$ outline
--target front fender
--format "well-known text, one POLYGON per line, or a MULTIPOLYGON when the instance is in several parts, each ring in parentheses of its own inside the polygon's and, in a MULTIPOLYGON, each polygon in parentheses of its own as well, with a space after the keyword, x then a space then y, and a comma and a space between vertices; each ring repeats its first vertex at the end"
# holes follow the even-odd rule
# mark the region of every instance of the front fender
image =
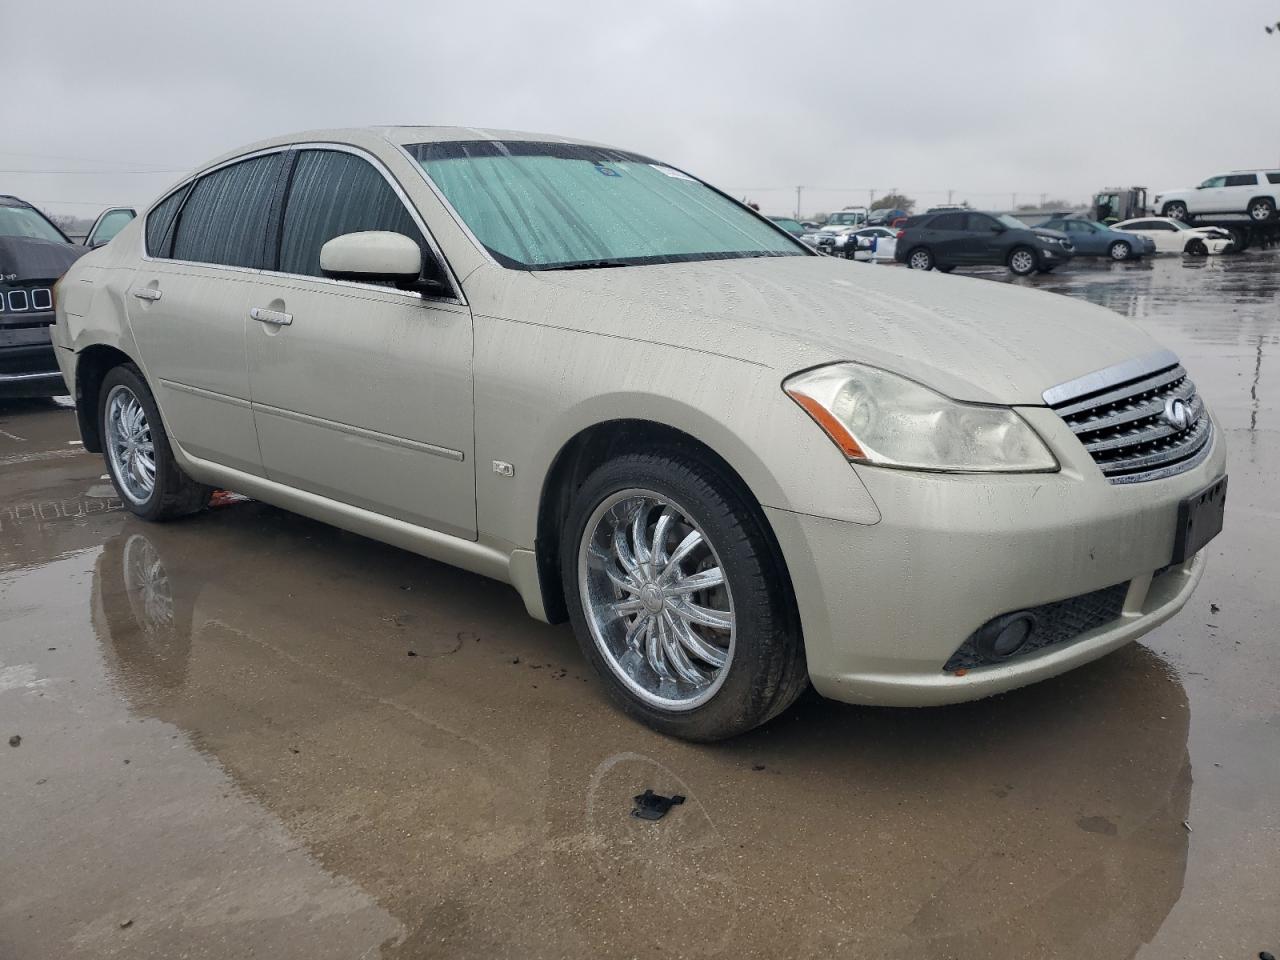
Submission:
POLYGON ((583 430, 618 420, 649 420, 682 431, 711 448, 737 472, 762 506, 868 524, 879 521, 879 512, 852 467, 808 416, 783 393, 778 372, 762 365, 682 348, 477 316, 476 325, 475 409, 476 421, 476 488, 479 528, 483 539, 528 549, 534 544, 543 485, 560 451, 583 430), (498 472, 494 462, 512 465, 511 476, 498 472))

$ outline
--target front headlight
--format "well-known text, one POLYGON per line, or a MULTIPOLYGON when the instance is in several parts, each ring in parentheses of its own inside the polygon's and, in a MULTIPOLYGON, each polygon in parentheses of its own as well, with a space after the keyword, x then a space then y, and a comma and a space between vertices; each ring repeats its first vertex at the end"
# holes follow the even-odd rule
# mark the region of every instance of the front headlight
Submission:
POLYGON ((961 472, 1056 472, 1059 463, 1035 431, 1009 407, 956 402, 907 378, 862 364, 841 363, 797 374, 784 381, 783 390, 814 419, 849 460, 876 465, 930 471, 961 472))

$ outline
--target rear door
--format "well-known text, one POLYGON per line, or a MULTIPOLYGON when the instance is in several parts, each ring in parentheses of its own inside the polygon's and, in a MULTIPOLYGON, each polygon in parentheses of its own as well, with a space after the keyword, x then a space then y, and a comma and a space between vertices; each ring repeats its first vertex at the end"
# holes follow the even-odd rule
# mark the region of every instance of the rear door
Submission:
POLYGON ((340 146, 315 146, 297 151, 284 204, 277 269, 254 278, 250 302, 247 338, 254 413, 266 474, 270 479, 373 512, 469 539, 476 537, 472 387, 472 325, 470 313, 419 217, 389 172, 370 155, 340 146), (338 281, 323 277, 318 261, 322 244, 339 235, 370 230, 390 231, 412 237, 422 248, 427 277, 441 282, 436 293, 409 292, 387 285, 338 281))
POLYGON ((1222 205, 1217 212, 1232 213, 1240 213, 1247 212, 1249 205, 1249 201, 1265 191, 1258 189, 1258 175, 1254 173, 1239 173, 1226 176, 1222 196, 1222 205))
POLYGON ((249 287, 272 247, 273 207, 284 166, 284 153, 276 151, 229 163, 205 175, 161 201, 148 216, 144 233, 147 252, 131 282, 126 300, 129 319, 148 378, 171 436, 191 455, 255 474, 263 472, 251 408, 245 341, 249 287))
POLYGON ((936 261, 944 265, 953 265, 965 262, 963 247, 965 237, 963 213, 946 213, 935 216, 927 225, 924 231, 924 242, 932 251, 936 261))

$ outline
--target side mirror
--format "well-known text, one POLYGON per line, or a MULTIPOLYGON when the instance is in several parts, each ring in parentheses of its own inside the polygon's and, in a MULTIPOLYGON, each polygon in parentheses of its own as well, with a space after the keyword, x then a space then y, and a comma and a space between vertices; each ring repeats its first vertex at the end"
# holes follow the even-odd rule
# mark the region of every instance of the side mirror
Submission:
POLYGON ((320 252, 320 266, 323 274, 332 279, 363 282, 390 282, 399 285, 412 285, 419 281, 423 266, 421 250, 416 242, 403 234, 381 231, 366 231, 341 235, 330 240, 323 245, 320 252))

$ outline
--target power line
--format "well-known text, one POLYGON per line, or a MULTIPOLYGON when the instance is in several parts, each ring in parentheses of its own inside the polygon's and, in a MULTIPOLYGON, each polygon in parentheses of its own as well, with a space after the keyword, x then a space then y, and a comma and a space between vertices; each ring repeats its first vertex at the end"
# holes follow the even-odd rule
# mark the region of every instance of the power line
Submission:
POLYGON ((68 161, 82 163, 98 163, 119 164, 135 168, 152 167, 158 164, 129 160, 113 160, 100 157, 94 158, 75 157, 63 155, 51 155, 0 150, 0 156, 15 157, 20 157, 28 159, 68 161))
POLYGON ((187 169, 125 170, 109 169, 86 170, 52 169, 0 169, 0 174, 8 175, 23 174, 72 175, 76 174, 99 175, 117 175, 121 174, 136 175, 169 175, 187 172, 187 169))

